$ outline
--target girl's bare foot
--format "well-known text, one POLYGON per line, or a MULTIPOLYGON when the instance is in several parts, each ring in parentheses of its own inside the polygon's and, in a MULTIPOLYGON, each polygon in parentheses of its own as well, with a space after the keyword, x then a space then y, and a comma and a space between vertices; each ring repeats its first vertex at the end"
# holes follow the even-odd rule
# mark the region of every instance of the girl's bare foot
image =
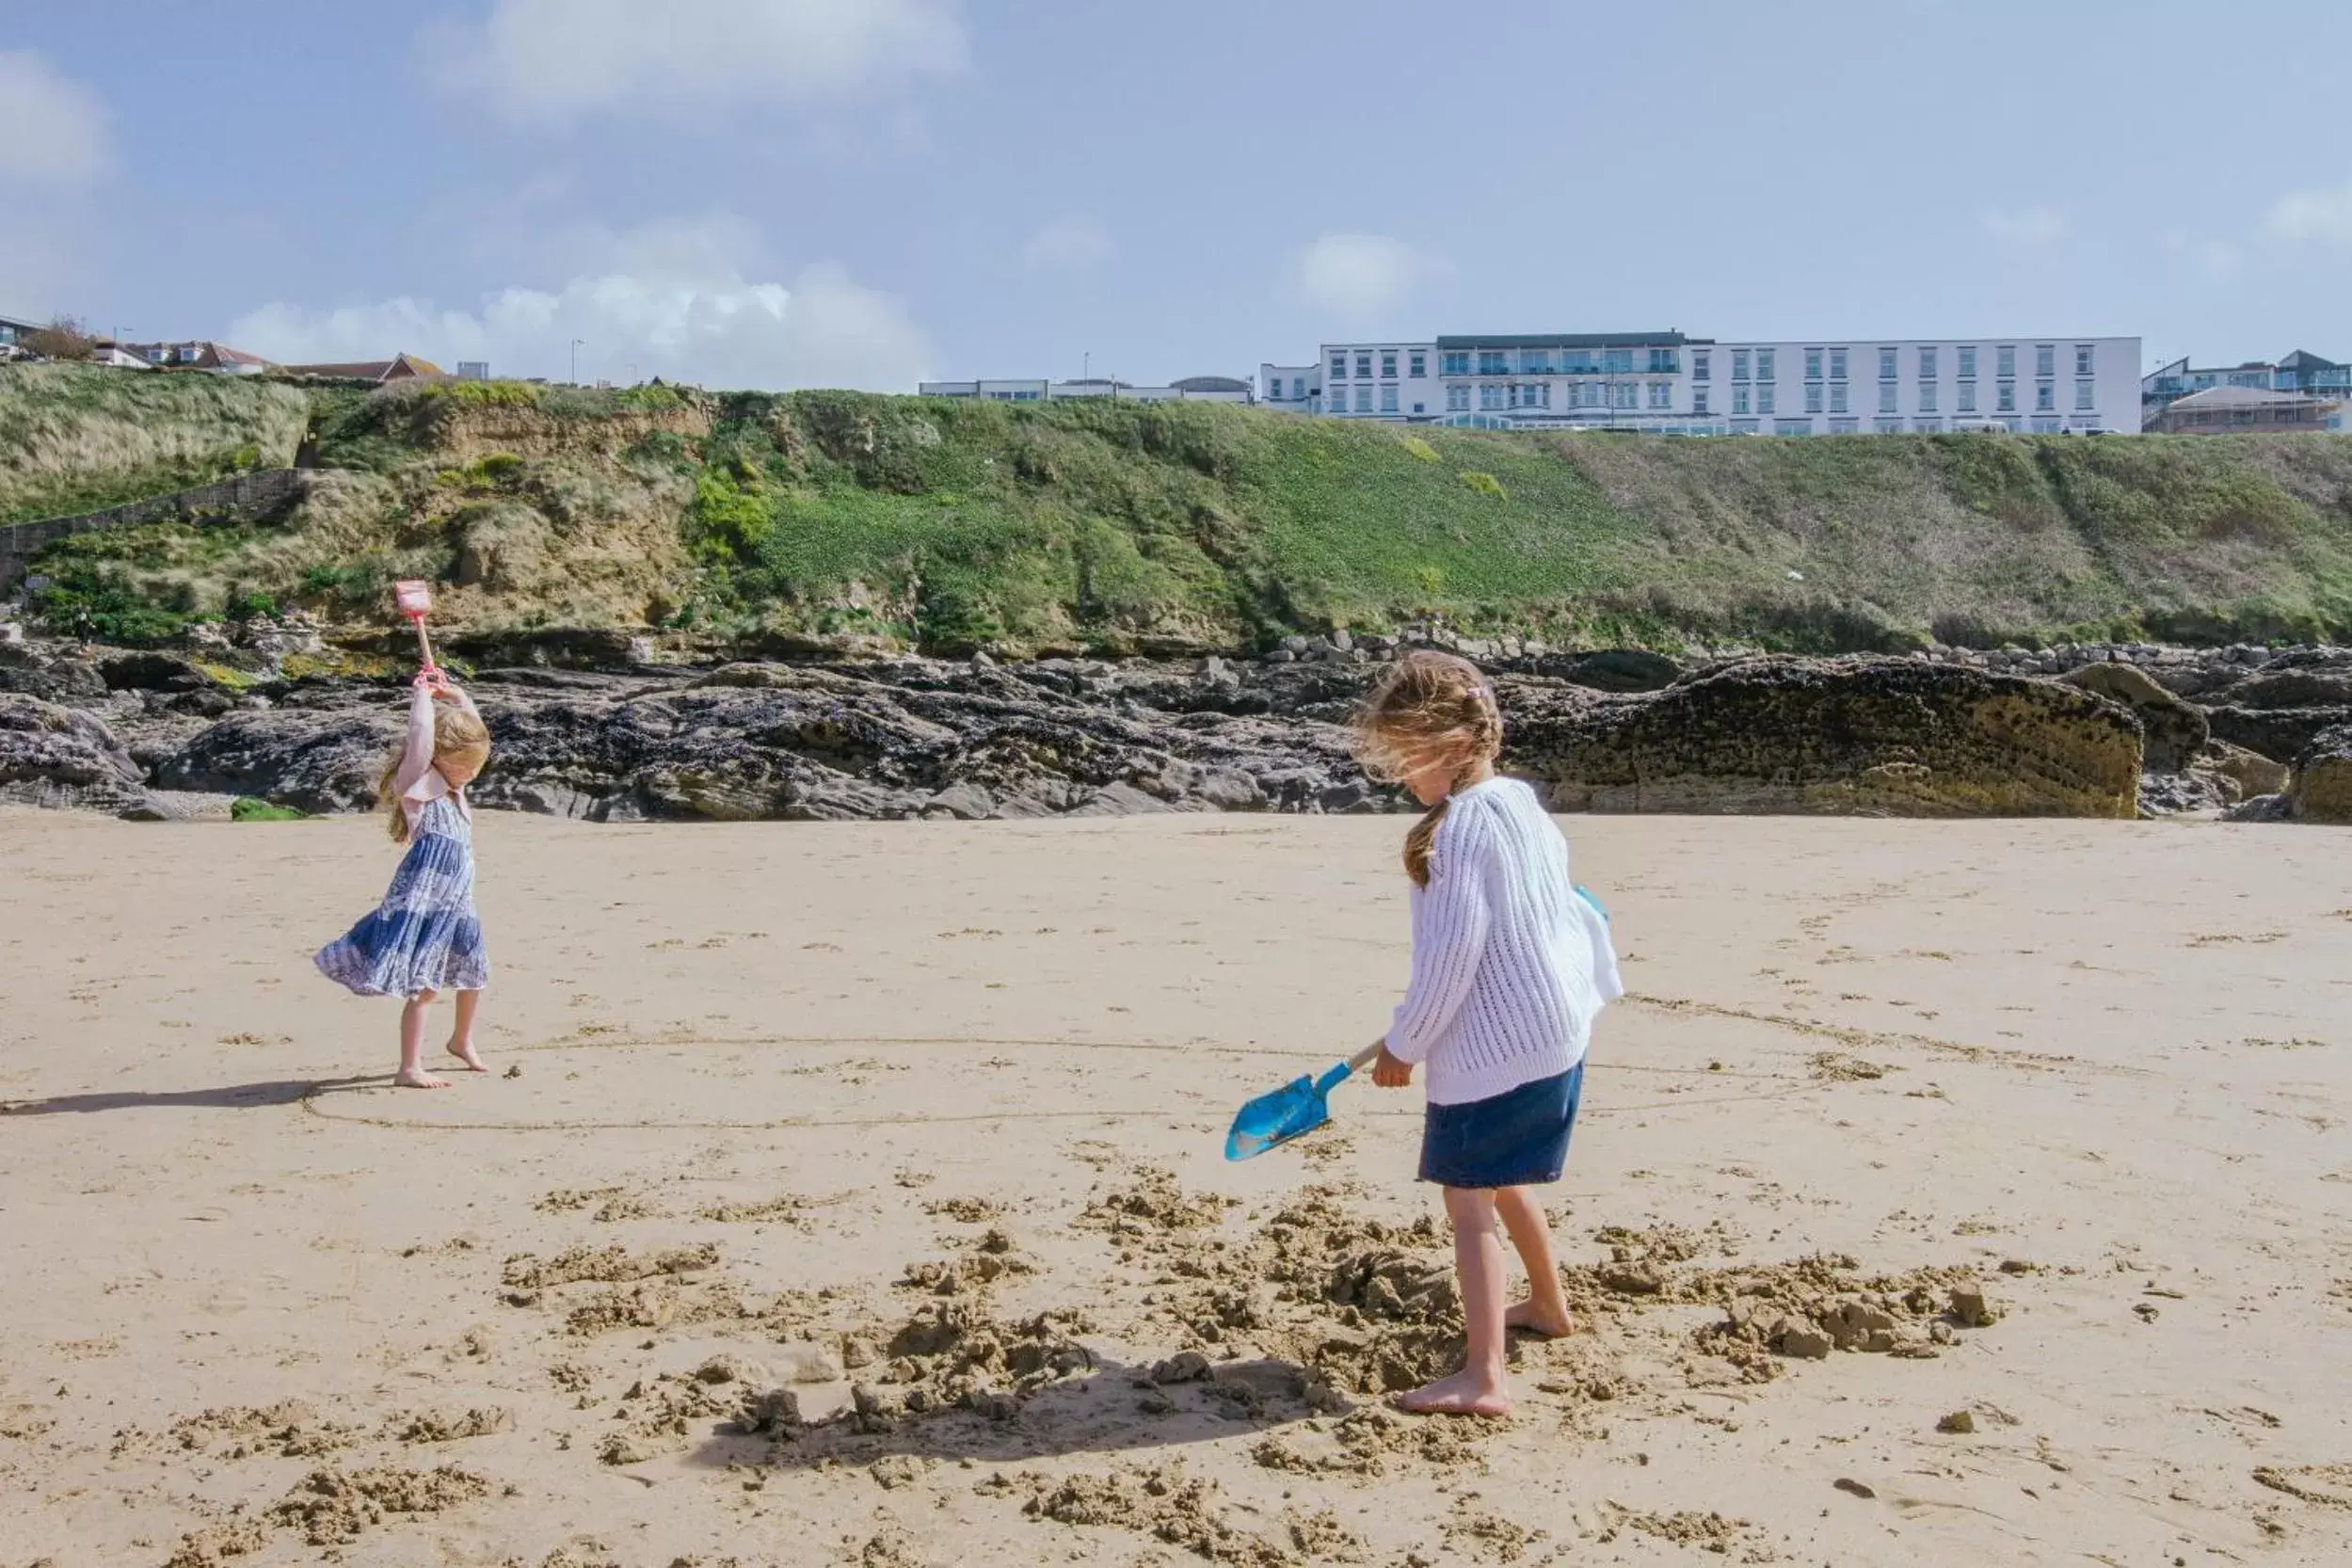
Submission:
POLYGON ((422 1089, 436 1089, 449 1086, 449 1080, 426 1073, 421 1069, 405 1069, 397 1073, 393 1080, 396 1086, 422 1089))
POLYGON ((1564 1337, 1577 1331, 1575 1320, 1561 1307, 1540 1304, 1531 1298, 1510 1306, 1506 1311, 1505 1321, 1507 1328, 1524 1329, 1548 1338, 1564 1337))
POLYGON ((1404 1410, 1418 1414, 1461 1415, 1497 1417, 1509 1415, 1512 1404, 1507 1387, 1490 1384, 1468 1368, 1404 1394, 1399 1401, 1404 1410))
POLYGON ((488 1072, 488 1068, 478 1056, 470 1039, 462 1041, 453 1039, 447 1047, 448 1052, 461 1062, 470 1072, 488 1072))

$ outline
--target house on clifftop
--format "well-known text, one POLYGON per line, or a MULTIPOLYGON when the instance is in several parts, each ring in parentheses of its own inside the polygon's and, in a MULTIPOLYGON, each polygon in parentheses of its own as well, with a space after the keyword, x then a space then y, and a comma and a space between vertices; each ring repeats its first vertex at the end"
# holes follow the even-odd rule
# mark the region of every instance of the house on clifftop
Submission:
POLYGON ((414 379, 443 376, 444 373, 436 363, 404 352, 388 360, 290 365, 282 367, 286 374, 336 379, 360 380, 383 385, 414 379))

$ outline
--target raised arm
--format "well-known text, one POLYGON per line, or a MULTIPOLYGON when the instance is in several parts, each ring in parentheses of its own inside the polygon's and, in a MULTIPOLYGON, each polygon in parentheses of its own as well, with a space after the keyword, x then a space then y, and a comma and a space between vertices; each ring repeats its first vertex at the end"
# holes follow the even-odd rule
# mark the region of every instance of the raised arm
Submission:
POLYGON ((1470 992, 1492 922, 1487 891, 1486 863, 1496 848, 1494 825, 1482 810, 1455 806, 1439 828, 1432 845, 1430 883, 1416 901, 1414 908, 1412 974, 1406 997, 1396 1012, 1385 1044, 1391 1056, 1409 1064, 1424 1061, 1470 992))
POLYGON ((436 728, 433 709, 434 692, 427 677, 420 674, 413 686, 408 724, 406 748, 393 780, 396 793, 404 794, 423 778, 432 766, 435 753, 436 728))

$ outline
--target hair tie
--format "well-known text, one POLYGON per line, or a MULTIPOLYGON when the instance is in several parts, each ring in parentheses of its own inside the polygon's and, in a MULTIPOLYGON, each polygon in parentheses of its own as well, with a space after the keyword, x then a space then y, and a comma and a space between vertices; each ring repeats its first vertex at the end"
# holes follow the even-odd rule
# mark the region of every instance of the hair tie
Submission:
POLYGON ((1465 688, 1464 695, 1471 697, 1490 696, 1488 689, 1482 685, 1475 685, 1465 688))

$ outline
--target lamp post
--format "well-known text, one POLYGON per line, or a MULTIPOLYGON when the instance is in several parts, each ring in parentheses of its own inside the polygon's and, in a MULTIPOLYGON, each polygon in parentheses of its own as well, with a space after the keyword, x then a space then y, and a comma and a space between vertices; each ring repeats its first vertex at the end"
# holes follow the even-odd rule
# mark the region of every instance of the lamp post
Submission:
POLYGON ((577 348, 584 344, 585 340, 576 339, 570 340, 570 369, 569 381, 571 385, 577 386, 577 348))

